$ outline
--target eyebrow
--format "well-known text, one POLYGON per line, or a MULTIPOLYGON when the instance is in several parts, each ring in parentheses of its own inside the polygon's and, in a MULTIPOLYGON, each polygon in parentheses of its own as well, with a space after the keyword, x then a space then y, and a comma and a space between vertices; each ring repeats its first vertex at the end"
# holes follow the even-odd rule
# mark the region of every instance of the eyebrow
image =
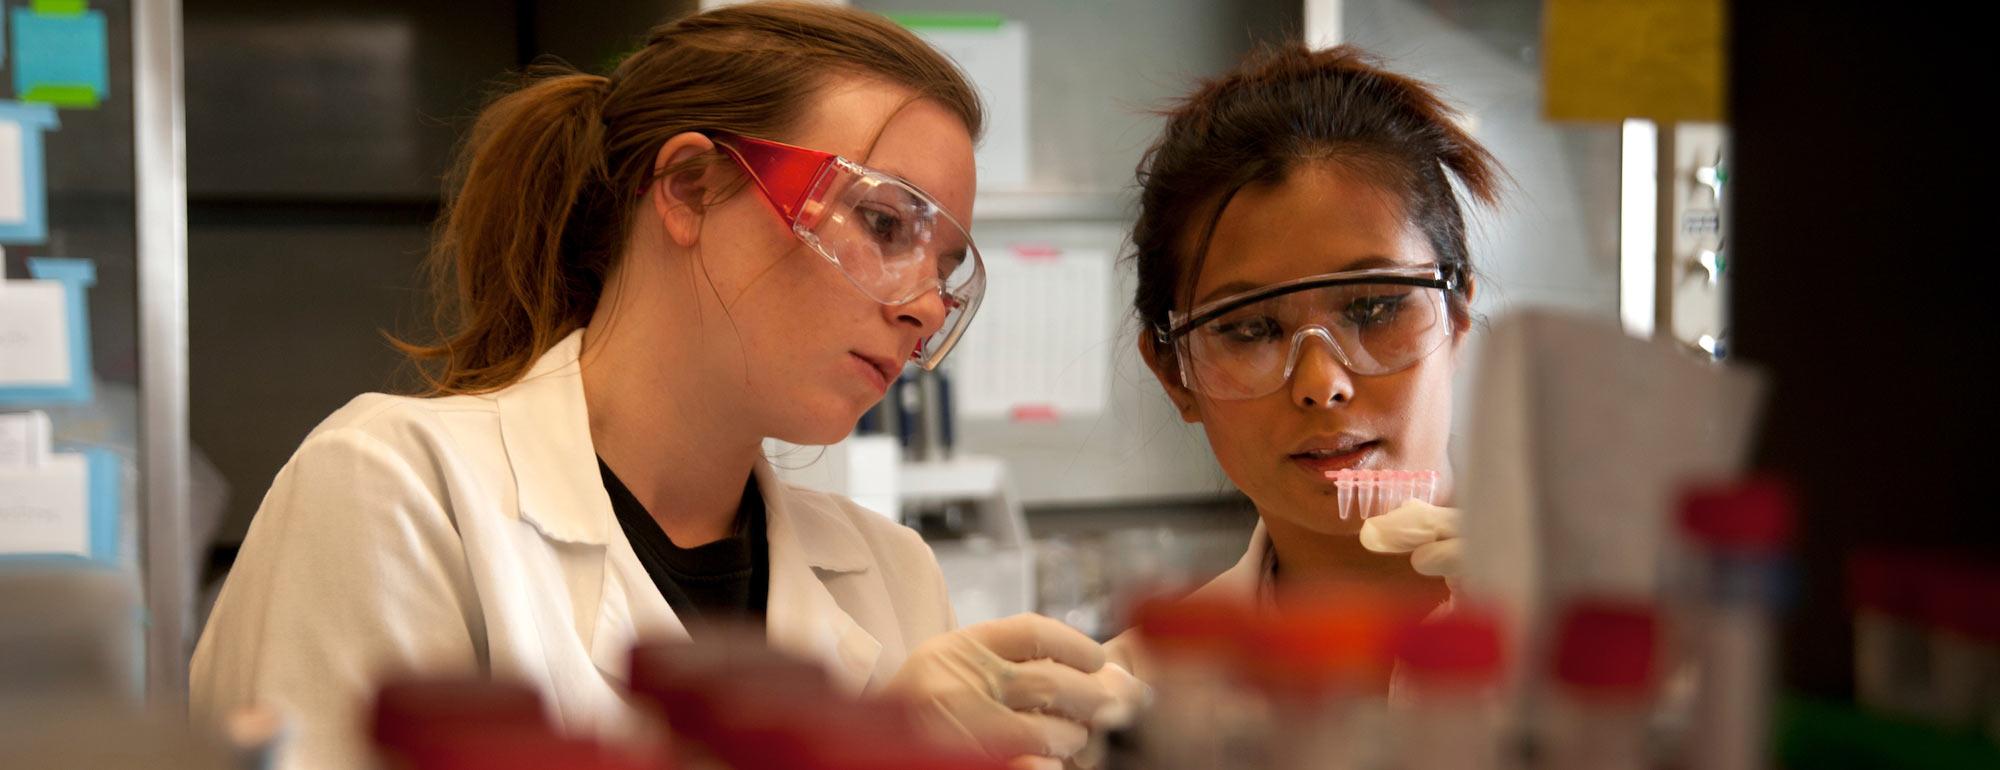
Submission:
MULTIPOLYGON (((1247 291, 1254 290, 1271 284, 1246 281, 1232 281, 1210 291, 1191 304, 1195 307, 1203 306, 1213 300, 1247 291)), ((1416 263, 1404 263, 1383 255, 1370 255, 1354 261, 1333 272, 1344 272, 1368 269, 1397 267, 1416 263)))

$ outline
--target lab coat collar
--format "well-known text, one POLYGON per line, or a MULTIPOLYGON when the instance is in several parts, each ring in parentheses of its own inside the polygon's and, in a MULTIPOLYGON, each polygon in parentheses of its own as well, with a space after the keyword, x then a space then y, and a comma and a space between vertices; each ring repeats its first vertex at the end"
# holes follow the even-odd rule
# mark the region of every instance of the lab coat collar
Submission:
MULTIPOLYGON (((567 542, 603 546, 614 527, 614 519, 592 443, 578 360, 584 331, 578 329, 545 353, 521 381, 496 393, 507 455, 514 474, 521 517, 548 537, 567 542)), ((776 546, 780 528, 789 533, 791 554, 800 556, 813 568, 843 573, 867 570, 873 557, 856 526, 828 500, 792 501, 793 491, 778 478, 767 462, 760 458, 753 471, 767 509, 771 542, 776 546)))
POLYGON ((563 542, 603 546, 613 525, 611 504, 602 480, 590 434, 579 359, 584 331, 579 328, 543 354, 520 381, 495 393, 504 444, 515 481, 520 516, 545 536, 563 542))
MULTIPOLYGON (((883 646, 840 606, 822 579, 869 570, 874 558, 859 530, 834 499, 790 489, 761 458, 752 471, 766 505, 771 590, 767 602, 767 636, 775 647, 826 663, 840 684, 857 694, 866 686, 883 646)), ((577 330, 543 354, 521 381, 496 393, 505 448, 514 475, 521 518, 546 537, 562 542, 604 546, 617 528, 591 440, 578 360, 584 332, 577 330)), ((623 680, 626 652, 634 635, 681 637, 686 633, 656 594, 652 603, 623 594, 652 588, 636 560, 610 584, 621 590, 607 592, 601 605, 615 610, 600 616, 592 657, 603 672, 623 680)))

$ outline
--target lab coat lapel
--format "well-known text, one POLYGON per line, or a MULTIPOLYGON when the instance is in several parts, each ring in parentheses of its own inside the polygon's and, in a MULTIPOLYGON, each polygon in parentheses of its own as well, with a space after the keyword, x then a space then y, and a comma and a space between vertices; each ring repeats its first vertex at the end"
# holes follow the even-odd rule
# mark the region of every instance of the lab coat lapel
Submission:
POLYGON ((838 515, 794 498, 765 462, 759 462, 755 475, 766 500, 770 565, 770 591, 767 604, 766 626, 768 639, 777 649, 822 663, 842 690, 856 695, 867 688, 883 645, 841 607, 824 581, 845 573, 864 571, 872 558, 851 523, 835 519, 838 515))
POLYGON ((542 355, 523 379, 496 393, 503 443, 515 483, 520 517, 552 541, 603 546, 616 526, 599 472, 590 431, 579 360, 584 332, 577 330, 542 355))
POLYGON ((629 682, 629 658, 632 647, 637 643, 686 642, 690 637, 685 625, 673 612, 627 543, 621 541, 607 546, 604 564, 603 594, 599 603, 597 621, 590 641, 590 655, 597 669, 609 680, 622 686, 629 682))
MULTIPOLYGON (((571 594, 573 626, 568 628, 587 646, 592 665, 613 685, 627 683, 630 647, 639 639, 686 640, 688 632, 657 591, 624 537, 614 537, 617 526, 596 460, 578 363, 583 333, 579 329, 545 353, 522 380, 496 394, 508 460, 514 474, 520 515, 554 554, 566 581, 581 586, 571 594)), ((581 697, 565 692, 558 677, 558 698, 581 697)), ((559 624, 550 621, 542 632, 555 634, 559 624)))
MULTIPOLYGON (((595 459, 577 362, 583 336, 579 330, 545 353, 523 380, 497 394, 505 447, 515 478, 520 517, 557 549, 594 549, 599 558, 585 557, 572 563, 600 566, 601 586, 594 619, 578 619, 576 633, 585 633, 591 662, 608 682, 621 686, 629 682, 629 648, 640 640, 688 640, 687 630, 655 588, 627 541, 620 535, 595 459)), ((883 646, 842 608, 824 581, 868 569, 873 557, 854 525, 839 513, 797 498, 761 460, 754 471, 766 505, 770 574, 766 628, 773 647, 822 663, 845 690, 858 693, 867 686, 883 646)))

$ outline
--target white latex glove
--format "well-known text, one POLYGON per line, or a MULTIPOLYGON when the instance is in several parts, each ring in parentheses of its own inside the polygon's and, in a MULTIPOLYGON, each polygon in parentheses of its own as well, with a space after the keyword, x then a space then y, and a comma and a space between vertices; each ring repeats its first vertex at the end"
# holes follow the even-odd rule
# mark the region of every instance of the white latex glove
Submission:
POLYGON ((917 706, 919 721, 937 738, 976 749, 996 759, 1010 759, 1014 768, 1061 768, 1061 762, 1086 746, 1090 725, 1128 713, 1116 674, 1102 674, 1107 664, 1103 647, 1085 635, 1053 619, 1033 614, 1023 614, 974 625, 935 637, 918 646, 885 687, 885 693, 906 698, 917 706))
POLYGON ((1413 567, 1421 574, 1444 578, 1455 596, 1457 592, 1456 579, 1462 567, 1463 541, 1459 539, 1461 513, 1458 509, 1437 506, 1413 499, 1405 502, 1387 513, 1366 519, 1359 535, 1359 543, 1369 551, 1388 554, 1410 553, 1413 567))
POLYGON ((1150 704, 1152 699, 1152 689, 1128 671, 1124 666, 1114 662, 1108 662, 1091 676, 1113 696, 1113 701, 1095 714, 1090 721, 1090 726, 1095 730, 1111 730, 1131 725, 1142 708, 1150 704))
POLYGON ((1112 704, 1099 711, 1092 721, 1089 740, 1084 749, 1068 759, 1064 767, 1068 770, 1095 770, 1104 764, 1107 748, 1105 741, 1106 731, 1129 726, 1134 722, 1140 710, 1151 703, 1153 695, 1151 688, 1117 662, 1108 662, 1092 676, 1106 686, 1116 699, 1112 704))

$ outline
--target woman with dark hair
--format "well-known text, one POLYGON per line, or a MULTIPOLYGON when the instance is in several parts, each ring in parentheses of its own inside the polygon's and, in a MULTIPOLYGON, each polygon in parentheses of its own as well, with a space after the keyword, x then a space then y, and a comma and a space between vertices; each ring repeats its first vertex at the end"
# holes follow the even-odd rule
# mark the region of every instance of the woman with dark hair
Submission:
MULTIPOLYGON (((1234 71, 1207 82, 1167 112, 1166 127, 1140 164, 1141 210, 1133 237, 1140 352, 1184 420, 1201 424, 1222 467, 1255 505, 1260 519, 1244 559, 1196 594, 1263 601, 1291 585, 1332 581, 1366 583, 1443 602, 1457 553, 1455 510, 1415 502, 1366 521, 1338 516, 1334 472, 1353 469, 1436 471, 1443 503, 1452 499, 1448 458, 1453 374, 1472 319, 1470 305, 1475 285, 1461 195, 1481 205, 1496 204, 1504 173, 1430 86, 1386 70, 1359 50, 1346 46, 1316 50, 1292 43, 1257 53, 1234 71)), ((1144 678, 1142 652, 1131 639, 1113 641, 1113 657, 1144 678)))

